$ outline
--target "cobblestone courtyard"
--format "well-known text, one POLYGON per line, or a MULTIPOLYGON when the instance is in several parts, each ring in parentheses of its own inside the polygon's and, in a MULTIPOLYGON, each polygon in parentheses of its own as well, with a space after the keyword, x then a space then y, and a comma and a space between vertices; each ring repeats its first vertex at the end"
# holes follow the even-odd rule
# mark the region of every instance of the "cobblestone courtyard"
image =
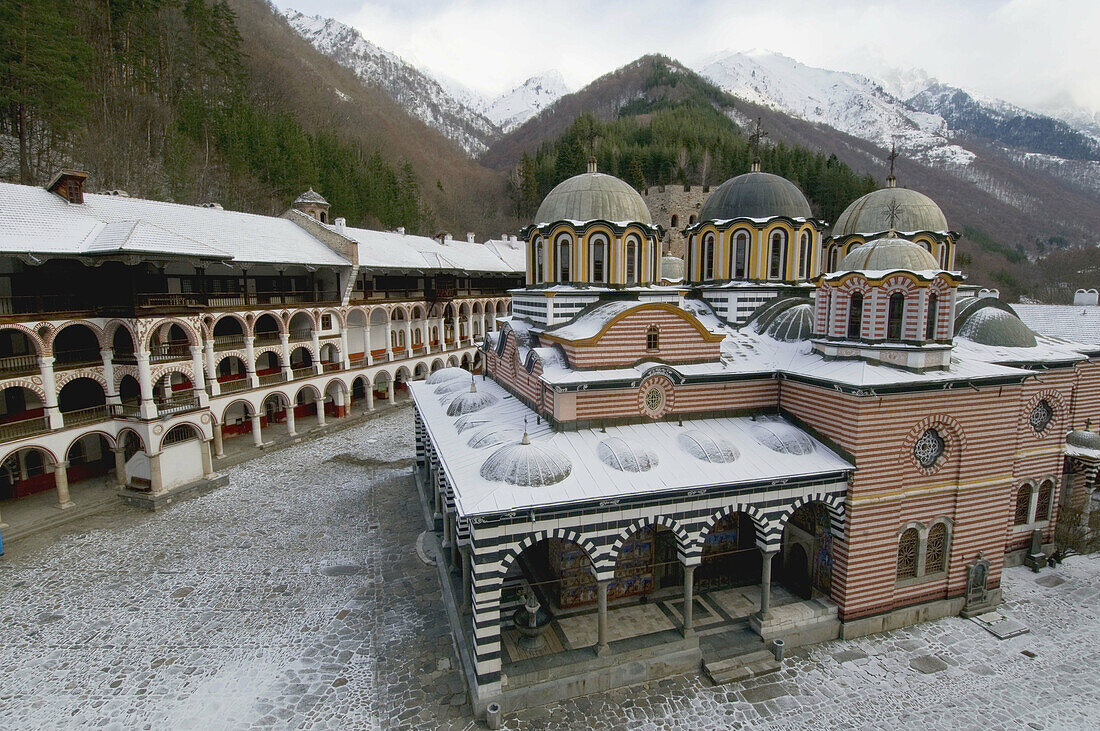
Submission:
MULTIPOLYGON (((153 515, 124 508, 12 544, 0 564, 0 729, 95 726, 113 728, 474 728, 438 596, 436 571, 418 560, 413 543, 424 526, 411 482, 412 411, 405 409, 231 469, 229 486, 153 515)), ((1005 577, 1006 610, 1031 628, 1031 634, 1001 642, 971 622, 954 618, 879 636, 795 650, 779 673, 743 684, 714 687, 695 675, 582 699, 509 718, 509 729, 639 728, 644 729, 808 728, 1019 729, 1097 728, 1100 721, 1100 559, 1077 558, 1039 575, 1013 568, 1005 577)))

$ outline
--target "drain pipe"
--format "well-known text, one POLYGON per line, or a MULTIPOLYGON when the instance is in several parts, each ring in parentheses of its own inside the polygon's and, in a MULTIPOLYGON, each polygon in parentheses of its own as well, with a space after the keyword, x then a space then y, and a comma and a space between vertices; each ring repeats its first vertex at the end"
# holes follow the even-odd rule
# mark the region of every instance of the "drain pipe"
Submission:
POLYGON ((771 642, 771 650, 777 662, 782 662, 785 650, 785 642, 781 639, 773 639, 771 642))
POLYGON ((489 729, 496 730, 500 729, 502 724, 502 708, 500 704, 496 702, 491 702, 486 707, 486 724, 489 729))

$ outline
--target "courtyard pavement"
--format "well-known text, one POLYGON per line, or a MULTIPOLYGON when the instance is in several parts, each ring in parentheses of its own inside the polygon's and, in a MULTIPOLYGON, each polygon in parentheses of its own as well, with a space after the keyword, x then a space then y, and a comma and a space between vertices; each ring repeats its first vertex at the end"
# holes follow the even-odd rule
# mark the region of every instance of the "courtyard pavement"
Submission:
MULTIPOLYGON (((336 728, 462 729, 483 727, 471 717, 439 595, 436 570, 418 560, 414 545, 423 524, 411 479, 412 417, 407 407, 353 428, 323 436, 229 469, 230 485, 154 514, 122 507, 9 544, 0 564, 0 729, 89 727, 139 729, 336 728)), ((1082 729, 1100 727, 1100 558, 1077 557, 1039 575, 1013 568, 1005 576, 1006 611, 1030 627, 1032 633, 1003 642, 971 622, 954 618, 854 641, 838 641, 792 651, 780 674, 717 688, 695 674, 575 700, 508 718, 509 729, 727 729, 731 728, 1082 729)))

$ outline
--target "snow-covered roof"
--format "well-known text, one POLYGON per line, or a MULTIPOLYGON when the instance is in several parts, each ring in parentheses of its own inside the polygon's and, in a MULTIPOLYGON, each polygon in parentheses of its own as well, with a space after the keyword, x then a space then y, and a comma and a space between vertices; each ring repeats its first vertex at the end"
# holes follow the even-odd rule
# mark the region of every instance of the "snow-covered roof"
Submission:
POLYGON ((10 254, 99 255, 130 253, 163 256, 190 256, 258 263, 291 263, 313 265, 349 266, 349 262, 289 220, 214 208, 163 202, 113 195, 85 194, 83 204, 74 204, 40 187, 0 183, 0 252, 10 254))
POLYGON ((1091 345, 1100 345, 1100 307, 1094 306, 1067 305, 1013 304, 1012 308, 1023 322, 1032 330, 1039 334, 1061 338, 1091 345))
POLYGON ((419 235, 322 224, 331 232, 345 237, 357 243, 360 267, 384 269, 421 270, 427 269, 451 270, 457 273, 465 272, 514 274, 526 271, 523 247, 513 250, 505 243, 498 243, 492 246, 458 239, 448 239, 445 244, 433 238, 419 235), (519 254, 511 253, 502 258, 504 248, 519 254))
MULTIPOLYGON (((469 433, 461 434, 429 385, 413 381, 409 386, 454 492, 459 513, 466 516, 593 501, 627 496, 666 493, 692 488, 824 475, 855 469, 848 462, 781 417, 739 417, 694 420, 682 427, 673 422, 654 422, 606 427, 606 432, 590 429, 554 432, 546 422, 537 423, 535 413, 493 381, 477 379, 478 390, 498 396, 499 401, 477 413, 491 418, 495 427, 522 433, 525 423, 531 445, 560 467, 552 482, 539 485, 517 485, 506 480, 511 471, 481 470, 494 451, 469 446, 469 433), (681 445, 678 436, 694 431, 735 446, 738 454, 732 461, 712 462, 692 456, 681 445), (764 443, 753 429, 764 425, 792 440, 794 431, 811 446, 801 452, 778 453, 764 443), (641 471, 623 470, 609 463, 606 445, 611 440, 621 457, 624 442, 651 467, 641 471), (565 461, 570 466, 563 476, 565 461), (601 443, 606 444, 601 457, 601 443)), ((514 467, 516 452, 525 457, 521 445, 497 458, 514 467)))

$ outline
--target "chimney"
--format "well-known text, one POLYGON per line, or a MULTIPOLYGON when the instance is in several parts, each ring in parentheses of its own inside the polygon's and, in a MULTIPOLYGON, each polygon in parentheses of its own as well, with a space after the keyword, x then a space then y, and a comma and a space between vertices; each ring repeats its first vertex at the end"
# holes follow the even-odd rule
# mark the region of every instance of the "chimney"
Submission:
POLYGON ((84 204, 83 189, 84 183, 88 176, 86 172, 75 170, 63 169, 54 175, 46 187, 48 191, 54 193, 73 204, 84 204))
POLYGON ((398 227, 396 231, 400 235, 405 235, 405 228, 403 227, 398 227))
POLYGON ((344 231, 346 224, 346 219, 342 217, 339 217, 334 220, 334 226, 337 231, 342 233, 344 231))
POLYGON ((475 236, 474 232, 467 232, 466 237, 467 242, 470 243, 475 243, 475 236))

